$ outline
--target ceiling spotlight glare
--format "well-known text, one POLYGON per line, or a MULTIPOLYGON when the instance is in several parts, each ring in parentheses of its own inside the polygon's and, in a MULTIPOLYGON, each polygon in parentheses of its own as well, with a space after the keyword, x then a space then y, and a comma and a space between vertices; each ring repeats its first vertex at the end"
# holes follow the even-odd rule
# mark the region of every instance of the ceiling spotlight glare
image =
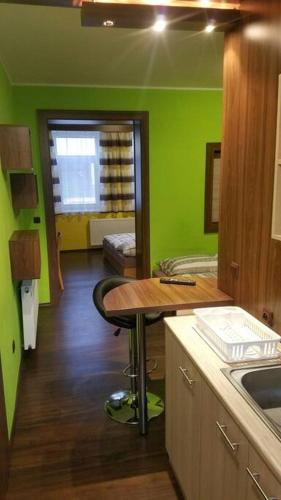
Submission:
POLYGON ((105 27, 113 27, 115 23, 113 23, 115 22, 109 19, 108 19, 104 21, 103 21, 102 25, 105 27))
POLYGON ((210 3, 210 1, 208 0, 200 0, 200 5, 201 3, 202 7, 208 7, 210 3))
POLYGON ((208 33, 212 33, 215 29, 215 24, 213 23, 208 24, 205 28, 205 32, 208 33))
POLYGON ((159 17, 155 22, 152 28, 156 32, 163 32, 165 29, 167 25, 167 22, 165 18, 163 17, 159 17))

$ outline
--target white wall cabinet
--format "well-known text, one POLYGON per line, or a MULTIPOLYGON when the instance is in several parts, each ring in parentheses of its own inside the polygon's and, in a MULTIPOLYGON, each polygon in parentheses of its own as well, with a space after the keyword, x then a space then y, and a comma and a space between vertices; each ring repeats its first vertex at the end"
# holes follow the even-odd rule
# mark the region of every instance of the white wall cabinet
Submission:
POLYGON ((281 484, 263 461, 249 442, 245 435, 217 397, 203 376, 196 368, 175 336, 170 330, 166 328, 166 446, 171 464, 186 500, 281 500, 281 484))
POLYGON ((274 176, 274 188, 273 201, 272 224, 272 238, 274 239, 281 240, 281 75, 279 75, 279 81, 277 118, 276 141, 275 171, 274 176))

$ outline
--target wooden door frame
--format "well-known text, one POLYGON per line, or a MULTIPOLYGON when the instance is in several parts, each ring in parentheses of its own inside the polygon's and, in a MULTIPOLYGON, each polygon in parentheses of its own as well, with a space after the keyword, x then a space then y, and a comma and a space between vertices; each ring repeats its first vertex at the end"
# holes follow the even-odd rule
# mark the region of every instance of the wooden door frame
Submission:
POLYGON ((53 192, 50 157, 49 138, 49 131, 48 124, 50 120, 76 120, 80 119, 88 120, 133 121, 136 139, 135 158, 135 204, 136 232, 136 266, 137 278, 144 278, 150 276, 150 241, 149 186, 149 114, 145 111, 105 111, 93 110, 89 111, 81 110, 38 110, 37 113, 39 129, 40 151, 42 167, 47 243, 49 271, 50 293, 50 304, 54 304, 58 303, 61 293, 58 280, 57 265, 57 258, 56 235, 55 216, 53 202, 53 192))

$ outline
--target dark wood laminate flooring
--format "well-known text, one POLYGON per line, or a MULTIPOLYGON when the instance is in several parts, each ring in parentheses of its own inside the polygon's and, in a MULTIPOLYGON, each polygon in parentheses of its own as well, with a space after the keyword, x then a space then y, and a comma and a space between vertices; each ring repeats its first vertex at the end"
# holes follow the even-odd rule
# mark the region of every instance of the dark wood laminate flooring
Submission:
MULTIPOLYGON (((8 499, 42 499, 46 500, 69 499, 120 500, 126 499, 143 500, 174 500, 180 497, 176 490, 164 446, 164 415, 151 422, 148 437, 140 437, 136 427, 121 425, 110 420, 104 415, 103 404, 108 395, 121 387, 126 387, 127 380, 120 374, 127 362, 127 335, 125 331, 116 339, 112 334, 115 329, 100 317, 92 304, 92 290, 97 280, 114 273, 102 260, 101 251, 62 253, 62 263, 65 286, 65 291, 58 307, 40 307, 38 333, 38 348, 24 356, 22 372, 22 378, 11 463, 8 499)), ((164 389, 163 370, 164 348, 164 336, 163 325, 157 323, 147 334, 149 353, 159 360, 159 368, 148 385, 151 390, 163 395, 164 389)))

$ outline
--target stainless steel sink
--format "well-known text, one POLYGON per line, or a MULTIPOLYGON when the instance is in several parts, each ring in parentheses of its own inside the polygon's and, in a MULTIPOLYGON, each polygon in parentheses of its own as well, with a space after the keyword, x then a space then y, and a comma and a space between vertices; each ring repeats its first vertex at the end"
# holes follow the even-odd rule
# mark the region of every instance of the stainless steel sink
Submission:
POLYGON ((224 374, 237 389, 268 426, 281 441, 281 364, 275 364, 268 366, 264 366, 236 368, 225 368, 221 370, 224 374))

